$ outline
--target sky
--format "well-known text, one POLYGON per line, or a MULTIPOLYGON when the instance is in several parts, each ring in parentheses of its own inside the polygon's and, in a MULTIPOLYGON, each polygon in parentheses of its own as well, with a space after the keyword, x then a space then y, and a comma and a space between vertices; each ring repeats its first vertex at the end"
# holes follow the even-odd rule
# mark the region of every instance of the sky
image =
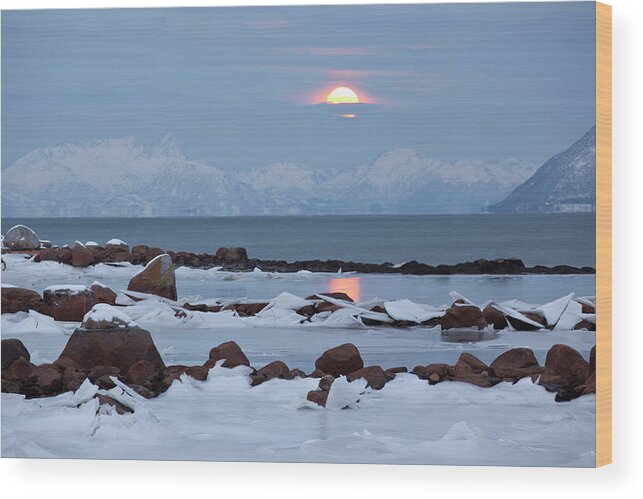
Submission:
POLYGON ((414 148, 427 157, 451 162, 459 159, 494 160, 513 158, 540 162, 568 147, 595 123, 595 4, 591 2, 511 4, 454 4, 241 8, 55 10, 2 12, 2 169, 32 150, 60 143, 132 136, 152 146, 170 132, 189 159, 200 159, 227 171, 253 168, 275 162, 294 162, 321 167, 350 167, 370 162, 381 152, 397 148, 414 148), (327 93, 340 84, 352 88, 366 103, 349 107, 350 114, 323 103, 327 93))

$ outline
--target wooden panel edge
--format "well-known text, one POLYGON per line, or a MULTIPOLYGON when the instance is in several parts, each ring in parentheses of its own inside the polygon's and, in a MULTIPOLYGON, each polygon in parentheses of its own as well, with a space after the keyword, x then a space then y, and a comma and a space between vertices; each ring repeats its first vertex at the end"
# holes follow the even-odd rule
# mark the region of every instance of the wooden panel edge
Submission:
POLYGON ((596 2, 596 195, 597 199, 596 210, 596 280, 597 304, 596 353, 596 467, 612 463, 612 29, 612 6, 596 2))

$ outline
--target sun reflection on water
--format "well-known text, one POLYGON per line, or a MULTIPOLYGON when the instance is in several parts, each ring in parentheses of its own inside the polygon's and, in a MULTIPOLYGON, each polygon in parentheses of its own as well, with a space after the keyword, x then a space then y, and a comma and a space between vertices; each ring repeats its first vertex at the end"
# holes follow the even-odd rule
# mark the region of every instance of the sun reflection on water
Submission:
POLYGON ((328 282, 329 293, 345 292, 356 303, 361 301, 361 277, 351 277, 349 278, 331 278, 328 282))

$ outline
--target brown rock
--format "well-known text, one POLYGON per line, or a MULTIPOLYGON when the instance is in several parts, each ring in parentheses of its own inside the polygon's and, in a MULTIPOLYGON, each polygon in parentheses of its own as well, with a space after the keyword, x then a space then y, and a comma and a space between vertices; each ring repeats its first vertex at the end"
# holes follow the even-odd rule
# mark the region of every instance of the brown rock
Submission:
POLYGON ((581 385, 585 383, 590 374, 590 370, 589 363, 583 358, 581 354, 569 346, 561 344, 558 344, 551 347, 547 354, 545 365, 546 371, 541 375, 540 384, 544 386, 551 391, 559 391, 563 389, 567 391, 572 391, 581 385))
POLYGON ((46 289, 43 294, 43 302, 40 308, 40 312, 50 316, 59 321, 68 321, 81 322, 84 316, 94 306, 94 296, 91 290, 86 289, 78 291, 72 289, 58 288, 56 289, 46 289))
POLYGON ((100 406, 106 405, 115 408, 116 412, 120 415, 122 415, 135 412, 130 408, 116 400, 108 396, 100 394, 98 394, 94 397, 97 398, 99 402, 99 408, 97 414, 100 410, 100 406))
POLYGON ((285 379, 290 380, 297 378, 305 378, 306 376, 305 372, 297 368, 290 370, 288 374, 285 379))
POLYGON ((477 306, 469 305, 462 305, 454 304, 448 309, 442 317, 440 323, 443 330, 452 329, 482 329, 486 327, 487 323, 481 311, 477 306))
POLYGON ((1 309, 2 313, 14 313, 22 311, 34 310, 38 310, 42 302, 42 299, 39 293, 35 291, 23 288, 13 287, 1 287, 1 309))
POLYGON ((40 246, 40 241, 33 230, 23 225, 17 225, 12 227, 7 231, 3 240, 3 246, 13 251, 28 250, 37 250, 40 246))
POLYGON ((235 304, 227 305, 220 310, 233 310, 237 312, 240 316, 245 317, 254 316, 265 308, 269 304, 266 302, 261 303, 255 303, 235 304))
POLYGON ((62 356, 53 362, 54 366, 61 371, 73 370, 77 370, 78 366, 76 362, 68 357, 62 356))
POLYGON ((315 367, 325 373, 332 374, 336 377, 348 374, 364 367, 363 361, 358 349, 352 343, 347 343, 327 350, 315 361, 315 367))
POLYGON ((34 258, 34 262, 50 261, 54 261, 56 262, 60 261, 60 256, 61 252, 60 248, 51 248, 45 249, 40 251, 34 258))
POLYGON ((72 266, 77 267, 87 267, 94 264, 95 260, 94 253, 88 249, 84 247, 76 247, 72 249, 72 266))
POLYGON ((146 251, 145 258, 145 263, 148 263, 158 256, 164 254, 163 250, 157 247, 151 247, 146 251))
POLYGON ((540 327, 533 325, 515 317, 507 316, 507 319, 513 328, 519 331, 532 331, 542 329, 547 327, 546 320, 544 316, 538 313, 530 311, 520 312, 524 317, 539 324, 540 327))
POLYGON ((324 300, 324 296, 326 296, 334 299, 341 300, 349 302, 354 303, 354 301, 347 293, 343 292, 330 292, 328 293, 323 293, 311 295, 305 298, 308 300, 324 300))
POLYGON ((205 381, 208 376, 209 370, 203 366, 190 366, 185 369, 185 373, 189 376, 199 381, 205 381))
POLYGON ((74 392, 78 390, 87 377, 85 373, 76 369, 65 369, 62 374, 62 379, 63 391, 72 391, 74 392))
POLYGON ((476 385, 477 386, 485 388, 492 387, 500 381, 499 379, 484 373, 465 372, 456 373, 452 380, 453 381, 464 382, 476 385))
POLYGON ((595 331, 596 329, 596 324, 585 319, 583 319, 574 326, 574 330, 582 330, 595 331))
POLYGON ((215 363, 220 360, 225 359, 221 367, 232 368, 241 365, 250 366, 250 362, 237 343, 233 341, 229 341, 212 348, 209 354, 209 361, 205 363, 208 368, 214 367, 215 363))
POLYGON ((508 325, 507 319, 503 313, 491 305, 487 305, 483 310, 483 316, 487 323, 492 325, 495 330, 500 330, 505 329, 508 325))
POLYGON ((335 377, 331 375, 325 375, 320 378, 320 380, 318 386, 319 389, 325 391, 329 391, 335 379, 335 377))
POLYGON ((126 377, 127 382, 148 387, 152 382, 158 373, 155 366, 150 362, 146 360, 141 360, 134 363, 127 372, 126 377))
POLYGON ((21 357, 27 362, 31 361, 29 352, 23 343, 18 339, 8 338, 1 340, 1 367, 2 371, 8 369, 13 363, 15 361, 21 357))
POLYGON ((30 376, 32 371, 36 366, 21 356, 12 363, 7 370, 3 370, 3 377, 21 383, 27 382, 30 376))
POLYGON ((284 362, 276 360, 259 369, 253 377, 252 386, 256 386, 264 382, 275 378, 284 379, 287 377, 290 371, 287 365, 284 362))
POLYGON ((403 366, 399 367, 395 367, 389 368, 386 369, 387 372, 395 374, 400 373, 406 373, 408 372, 408 368, 403 366))
POLYGON ((123 373, 127 373, 132 365, 141 360, 147 360, 152 364, 157 372, 163 371, 165 366, 149 332, 137 327, 131 327, 104 331, 98 330, 75 330, 60 356, 66 356, 74 360, 81 370, 88 371, 94 367, 100 365, 117 367, 123 373))
POLYGON ((28 379, 29 383, 35 386, 39 391, 38 395, 54 395, 62 392, 62 376, 58 369, 51 364, 43 364, 32 369, 28 379))
POLYGON ((440 376, 436 373, 430 374, 428 378, 429 384, 433 385, 436 384, 441 381, 441 380, 440 376))
POLYGON ((114 291, 109 288, 95 282, 90 289, 94 295, 94 302, 97 304, 102 303, 114 306, 116 303, 116 299, 117 295, 114 291))
POLYGON ((367 382, 367 386, 372 388, 375 390, 381 390, 387 382, 391 380, 391 375, 389 375, 379 366, 369 366, 350 373, 347 376, 347 380, 351 382, 357 379, 364 378, 367 382))
POLYGON ((128 284, 128 290, 133 291, 161 296, 171 300, 176 301, 177 295, 174 265, 170 256, 165 254, 159 256, 146 265, 144 269, 133 277, 128 284))
POLYGON ((99 379, 103 377, 107 377, 111 376, 118 377, 120 374, 120 370, 116 367, 112 366, 96 365, 88 371, 88 377, 93 384, 99 379))
POLYGON ((307 400, 312 402, 322 407, 325 407, 327 400, 329 392, 321 390, 314 390, 308 392, 307 396, 307 400))
POLYGON ((514 348, 505 352, 499 356, 491 363, 491 367, 495 375, 500 378, 515 381, 525 377, 541 373, 542 369, 539 364, 532 350, 527 348, 514 348))
POLYGON ((320 378, 324 376, 325 374, 322 370, 318 369, 314 369, 316 370, 313 370, 310 376, 310 377, 315 378, 320 378))
POLYGON ((224 261, 227 263, 233 263, 246 261, 248 257, 246 249, 242 247, 231 247, 227 248, 221 248, 217 249, 216 254, 216 259, 224 261))
POLYGON ((457 376, 463 374, 473 373, 477 374, 482 373, 492 373, 492 369, 476 357, 469 353, 466 352, 461 354, 454 368, 453 374, 457 376))
POLYGON ((429 372, 427 371, 426 366, 421 365, 417 365, 412 369, 411 374, 415 374, 419 379, 426 380, 429 378, 429 372))
POLYGON ((447 364, 441 363, 433 363, 435 364, 430 364, 426 366, 426 372, 430 380, 431 375, 436 375, 442 380, 446 379, 453 374, 453 367, 447 364))

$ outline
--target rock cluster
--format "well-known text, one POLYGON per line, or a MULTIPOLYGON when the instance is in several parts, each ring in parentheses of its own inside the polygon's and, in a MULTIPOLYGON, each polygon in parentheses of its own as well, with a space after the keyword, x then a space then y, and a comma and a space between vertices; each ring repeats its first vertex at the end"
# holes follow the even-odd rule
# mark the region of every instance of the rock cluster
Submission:
MULTIPOLYGON (((97 330, 77 329, 70 338, 57 360, 50 364, 33 365, 26 347, 17 339, 2 339, 2 392, 23 393, 28 397, 52 396, 67 391, 76 391, 87 378, 102 389, 113 388, 117 379, 146 398, 154 397, 167 390, 171 384, 185 375, 204 382, 211 368, 225 368, 248 367, 251 387, 276 379, 288 380, 308 376, 300 369, 290 369, 284 362, 276 360, 256 370, 251 367, 249 360, 237 343, 229 341, 214 347, 203 365, 190 366, 180 365, 165 366, 149 332, 137 327, 114 327, 97 330)), ((462 353, 455 365, 433 364, 416 366, 411 373, 433 385, 446 381, 467 383, 486 388, 503 381, 514 383, 527 376, 548 390, 556 393, 555 400, 561 403, 595 391, 595 347, 588 362, 575 350, 565 345, 554 345, 547 354, 545 365, 540 366, 533 352, 526 348, 515 348, 502 353, 489 366, 470 353, 462 353)), ((408 372, 406 367, 383 368, 375 365, 365 367, 360 353, 355 345, 347 343, 325 351, 315 362, 316 370, 309 376, 319 378, 318 388, 307 393, 307 400, 324 407, 336 378, 344 375, 349 383, 362 378, 372 390, 380 390, 399 373, 408 372)))

